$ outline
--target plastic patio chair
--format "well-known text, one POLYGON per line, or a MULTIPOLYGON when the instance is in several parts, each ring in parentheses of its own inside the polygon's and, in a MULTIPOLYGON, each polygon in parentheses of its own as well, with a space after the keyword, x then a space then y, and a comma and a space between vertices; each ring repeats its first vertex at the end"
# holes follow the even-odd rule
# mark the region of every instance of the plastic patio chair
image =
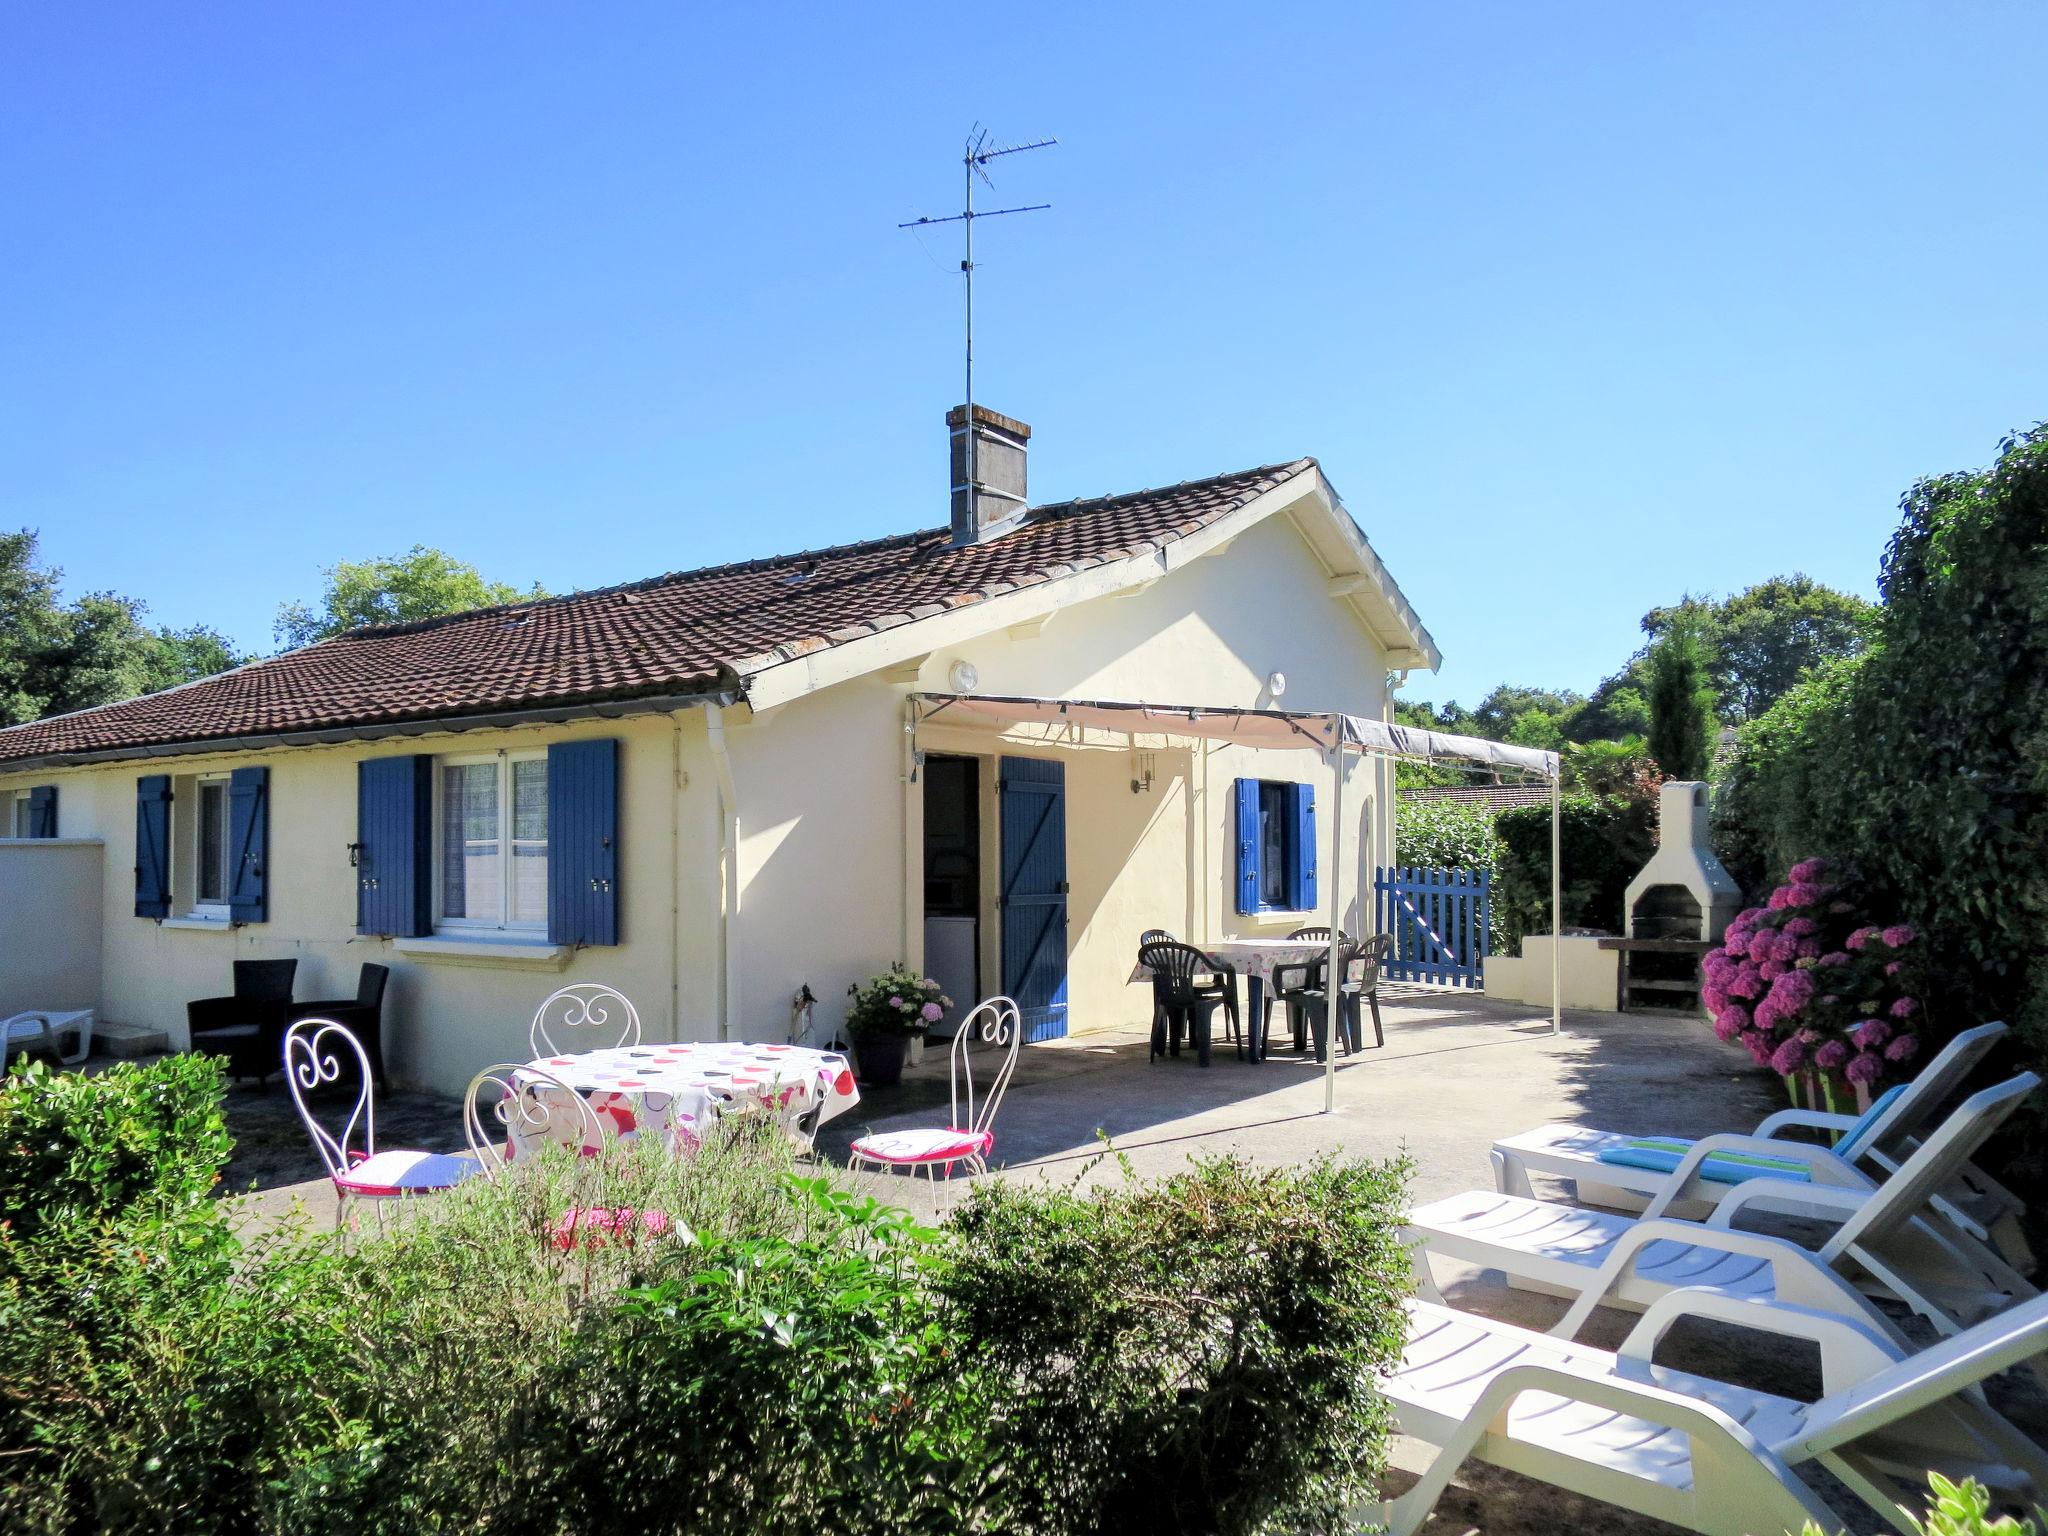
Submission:
POLYGON ((946 1127, 872 1133, 851 1143, 848 1166, 907 1170, 913 1179, 921 1168, 934 1183, 941 1167, 949 1180, 956 1165, 965 1166, 971 1176, 986 1173, 994 1140, 992 1124, 1018 1060, 1022 1017, 1017 1003, 1000 995, 983 1002, 966 1018, 952 1040, 949 1074, 951 1107, 946 1127), (974 1039, 1003 1056, 977 1107, 974 1077, 974 1039))
POLYGON ((1184 1025, 1194 1044, 1201 1067, 1210 1066, 1213 1014, 1221 1006, 1227 1019, 1227 1038, 1240 1038, 1235 969, 1215 960, 1193 946, 1173 941, 1158 941, 1141 946, 1138 961, 1150 971, 1155 981, 1155 1003, 1149 1060, 1168 1054, 1178 1055, 1184 1025))
POLYGON ((1785 1249, 1850 1277, 1867 1293, 1903 1304, 1946 1333, 2040 1292, 1989 1246, 1946 1219, 1933 1201, 2041 1081, 2029 1072, 1972 1096, 1881 1185, 1824 1148, 1796 1148, 1815 1178, 1801 1185, 1764 1177, 1744 1181, 1723 1197, 1708 1222, 1688 1222, 1664 1214, 1671 1204, 1698 1196, 1704 1163, 1721 1149, 1722 1137, 1695 1142, 1640 1219, 1487 1191, 1454 1196, 1414 1210, 1405 1229, 1415 1248, 1417 1290, 1426 1300, 1440 1300, 1431 1261, 1447 1259, 1503 1271, 1509 1284, 1576 1298, 1552 1333, 1572 1338, 1598 1304, 1641 1310, 1680 1286, 1709 1285, 1743 1297, 1807 1302, 1783 1289, 1800 1274, 1786 1268, 1785 1249), (1790 1211, 1833 1228, 1810 1249, 1733 1225, 1750 1210, 1790 1211))
POLYGON ((1842 1524, 1807 1478, 1813 1467, 1830 1472, 1889 1527, 1914 1532, 1902 1500, 1919 1503, 1931 1464, 1955 1479, 1970 1476, 2025 1506, 2048 1494, 2048 1455, 1989 1405, 1978 1388, 1985 1379, 2048 1352, 2048 1298, 2037 1298, 1919 1351, 1856 1319, 1688 1287, 1674 1291, 1652 1307, 1613 1353, 1424 1302, 1409 1303, 1408 1346, 1401 1366, 1381 1385, 1401 1432, 1441 1448, 1415 1487, 1385 1507, 1390 1536, 1416 1533, 1462 1462, 1475 1457, 1570 1491, 1712 1536, 1798 1530, 1810 1519, 1831 1532, 1842 1524), (1653 1364, 1656 1347, 1675 1322, 1690 1318, 1763 1332, 1819 1351, 1823 1394, 1809 1404, 1653 1364))
POLYGON ((445 1190, 478 1172, 478 1165, 470 1157, 413 1150, 377 1149, 375 1133, 375 1110, 372 1063, 362 1044, 344 1024, 312 1017, 293 1023, 285 1032, 281 1060, 293 1100, 337 1193, 336 1227, 342 1226, 351 1199, 380 1201, 445 1190), (308 1102, 308 1095, 328 1085, 339 1085, 349 1067, 354 1067, 358 1084, 353 1105, 337 1132, 324 1127, 308 1102), (353 1144, 359 1127, 362 1138, 360 1148, 353 1144))
POLYGON ((641 1043, 641 1021, 631 1001, 617 989, 602 983, 578 983, 559 989, 544 1000, 535 1014, 530 1031, 530 1044, 536 1057, 566 1055, 603 1048, 623 1048, 641 1043), (558 1045, 549 1033, 551 1025, 570 1044, 558 1045), (615 1011, 619 1015, 617 1031, 612 1030, 615 1011))

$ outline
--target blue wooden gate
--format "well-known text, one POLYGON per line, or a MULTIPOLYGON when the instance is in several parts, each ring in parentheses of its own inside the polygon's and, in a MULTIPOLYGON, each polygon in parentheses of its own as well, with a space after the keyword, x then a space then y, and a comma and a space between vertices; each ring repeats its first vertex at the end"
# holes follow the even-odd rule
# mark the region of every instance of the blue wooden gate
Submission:
POLYGON ((1382 970, 1387 979, 1478 989, 1483 983, 1483 961, 1488 949, 1490 926, 1490 872, 1409 867, 1377 868, 1374 883, 1379 932, 1394 935, 1394 946, 1382 970))
POLYGON ((1003 991, 1020 1005, 1024 1042, 1063 1037, 1067 1032, 1068 973, 1067 934, 1068 887, 1065 836, 1064 765, 1058 761, 1004 757, 999 772, 1001 855, 1000 909, 1003 991))

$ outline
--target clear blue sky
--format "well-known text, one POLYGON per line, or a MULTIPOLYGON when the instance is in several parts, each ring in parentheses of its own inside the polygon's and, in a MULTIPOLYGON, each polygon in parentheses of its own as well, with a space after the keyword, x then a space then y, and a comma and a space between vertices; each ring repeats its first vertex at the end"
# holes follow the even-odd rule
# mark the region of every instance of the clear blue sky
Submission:
POLYGON ((899 219, 958 210, 960 138, 977 117, 1010 139, 1057 134, 1061 147, 1001 167, 1000 196, 1055 210, 983 225, 980 398, 1033 424, 1035 498, 1118 491, 1315 453, 1442 644, 1447 669, 1409 692, 1471 701, 1501 679, 1587 688, 1634 647, 1639 614, 1689 589, 1725 592, 1792 568, 1867 593, 1902 490, 1919 474, 1984 463, 2002 432, 2047 416, 2048 6, 2029 3, 1457 4, 1189 7, 572 7, 494 4, 8 6, 0 33, 0 523, 37 527, 72 591, 111 588, 266 648, 277 602, 316 593, 322 564, 433 543, 505 578, 563 590, 943 521, 943 410, 960 395, 957 241, 897 232, 899 219))

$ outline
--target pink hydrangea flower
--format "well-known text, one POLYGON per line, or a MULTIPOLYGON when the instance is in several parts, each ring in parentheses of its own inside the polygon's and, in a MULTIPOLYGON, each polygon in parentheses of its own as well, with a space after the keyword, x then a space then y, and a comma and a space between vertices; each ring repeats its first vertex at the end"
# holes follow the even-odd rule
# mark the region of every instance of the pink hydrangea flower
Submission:
POLYGON ((1843 1040, 1828 1040, 1816 1049, 1813 1056, 1815 1066, 1828 1071, 1839 1070, 1849 1058, 1850 1053, 1848 1045, 1843 1040))
POLYGON ((1781 1076, 1789 1076, 1801 1070, 1807 1063, 1807 1049, 1804 1043, 1795 1038, 1781 1043, 1770 1057, 1770 1067, 1781 1076))
POLYGON ((1733 1033, 1749 1029, 1754 1022, 1749 1010, 1738 1004, 1729 1004, 1715 1016, 1717 1024, 1723 1021, 1730 1022, 1733 1033))
POLYGON ((1815 937, 1806 937, 1797 941, 1796 950, 1800 963, 1809 964, 1816 962, 1822 951, 1821 941, 1815 937))
POLYGON ((1919 1005, 1916 1000, 1910 997, 1902 997, 1893 1002, 1889 1010, 1890 1017, 1903 1020, 1910 1017, 1918 1011, 1919 1005))
POLYGON ((1767 996, 1757 1004, 1753 1012, 1753 1024, 1758 1031, 1768 1034, 1774 1032, 1783 1020, 1783 1011, 1777 1003, 1767 996))
POLYGON ((1848 1063, 1844 1070, 1845 1076, 1852 1082, 1866 1085, 1877 1081, 1882 1075, 1883 1067, 1878 1057, 1870 1054, 1859 1054, 1848 1063))
POLYGON ((935 1002, 926 1002, 920 1011, 922 1017, 926 1022, 933 1023, 939 1022, 943 1016, 943 1009, 935 1002))
POLYGON ((1825 875, 1828 868, 1827 860, 1817 857, 1811 857, 1793 865, 1787 874, 1788 880, 1794 884, 1819 882, 1825 875))
POLYGON ((900 995, 892 995, 888 1000, 890 1006, 894 1007, 900 1010, 904 1007, 904 1001, 900 995))
POLYGON ((1911 1059, 1918 1051, 1918 1042, 1916 1037, 1909 1035, 1901 1035, 1890 1042, 1884 1053, 1885 1057, 1892 1062, 1901 1063, 1911 1059))
POLYGON ((1759 966, 1745 961, 1724 986, 1732 997, 1753 999, 1761 994, 1763 987, 1763 980, 1759 966))
POLYGON ((1818 963, 1823 967, 1833 968, 1849 964, 1851 960, 1851 956, 1845 952, 1837 950, 1820 955, 1818 963))
POLYGON ((1822 995, 1819 999, 1820 1003, 1827 1006, 1832 1006, 1840 1003, 1841 999, 1838 994, 1829 993, 1822 995))
POLYGON ((1891 1028, 1882 1021, 1872 1019, 1858 1026, 1852 1033, 1851 1037, 1858 1048, 1865 1052, 1877 1050, 1890 1038, 1891 1028))
POLYGON ((1746 954, 1751 934, 1746 930, 1738 930, 1731 926, 1723 936, 1722 949, 1719 953, 1730 958, 1740 958, 1746 954))
POLYGON ((1763 964, 1759 969, 1759 974, 1764 981, 1772 981, 1789 972, 1791 967, 1778 959, 1773 959, 1763 964))
POLYGON ((1818 905, 1825 897, 1827 893, 1823 887, 1810 883, 1800 882, 1789 887, 1792 905, 1807 907, 1818 905))
POLYGON ((1880 935, 1880 930, 1874 926, 1866 926, 1857 929, 1849 935, 1845 941, 1845 948, 1852 951, 1860 951, 1865 948, 1871 939, 1880 935))
POLYGON ((1718 1016, 1725 1008, 1728 1001, 1726 993, 1709 983, 1702 989, 1702 1003, 1709 1014, 1718 1016))
POLYGON ((1767 1066, 1771 1063, 1772 1052, 1767 1042, 1761 1037, 1753 1033, 1743 1036, 1743 1042, 1758 1065, 1767 1066))
POLYGON ((1771 893, 1767 903, 1768 907, 1773 910, 1782 910, 1795 904, 1791 886, 1780 886, 1771 893))
POLYGON ((1820 927, 1814 918, 1802 915, 1794 918, 1784 925, 1783 932, 1795 938, 1803 938, 1817 933, 1820 927))
POLYGON ((1909 924, 1899 924, 1884 928, 1881 934, 1882 941, 1890 949, 1901 949, 1912 943, 1917 937, 1917 931, 1909 924))
POLYGON ((1902 962, 1894 960, 1887 963, 1884 968, 1884 974, 1888 976, 1897 976, 1903 968, 1902 962))
POLYGON ((1787 1012, 1798 1012, 1811 1002, 1816 990, 1813 979, 1807 971, 1791 970, 1774 979, 1769 998, 1787 1012))

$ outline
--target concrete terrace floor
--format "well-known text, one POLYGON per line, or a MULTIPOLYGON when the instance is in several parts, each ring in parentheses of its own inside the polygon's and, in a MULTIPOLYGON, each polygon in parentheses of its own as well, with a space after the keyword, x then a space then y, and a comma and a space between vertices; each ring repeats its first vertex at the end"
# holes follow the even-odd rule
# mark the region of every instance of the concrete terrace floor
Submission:
MULTIPOLYGON (((1411 1158, 1416 1203, 1492 1184, 1488 1153, 1493 1139, 1553 1120, 1575 1120, 1627 1132, 1697 1135, 1750 1126, 1784 1102, 1777 1085, 1691 1020, 1568 1010, 1562 1034, 1552 1035, 1547 1012, 1467 994, 1387 987, 1383 1000, 1387 1044, 1338 1061, 1335 1113, 1323 1114, 1323 1069, 1286 1048, 1252 1068, 1219 1042, 1207 1071, 1191 1055, 1149 1064, 1146 1034, 1136 1029, 1096 1032, 1026 1047, 996 1124, 995 1178, 1098 1181, 1122 1176, 1100 1143, 1104 1133, 1140 1177, 1170 1173, 1191 1158, 1228 1152, 1280 1166, 1322 1154, 1411 1158)), ((1651 1536, 1672 1528, 1471 1463, 1440 1502, 1429 1530, 1444 1536, 1651 1536)), ((238 1146, 225 1181, 260 1222, 302 1200, 324 1219, 332 1197, 282 1085, 233 1091, 229 1101, 238 1146)), ((1818 1365, 1726 1329, 1681 1327, 1661 1357, 1674 1365, 1796 1395, 1818 1396, 1818 1365)), ((945 1042, 933 1042, 899 1087, 866 1091, 862 1102, 822 1128, 817 1149, 827 1162, 843 1162, 849 1142, 866 1131, 943 1123, 947 1104, 945 1042)), ((378 1100, 379 1144, 460 1150, 459 1107, 433 1095, 395 1091, 378 1100)), ((1498 1275, 1445 1266, 1446 1294, 1457 1305, 1541 1329, 1562 1315, 1563 1302, 1505 1288, 1498 1275)), ((969 1187, 870 1174, 861 1181, 877 1195, 936 1217, 969 1187)), ((2005 1381, 1992 1389, 2016 1420, 2039 1436, 2048 1433, 2048 1400, 2033 1383, 2005 1381)), ((1429 1461, 1426 1445, 1397 1441, 1389 1491, 1403 1490, 1429 1461)), ((1581 1338, 1611 1349, 1627 1334, 1633 1315, 1602 1311, 1581 1338)), ((1838 1498, 1847 1530, 1874 1529, 1867 1510, 1838 1498)), ((1538 1193, 1567 1199, 1568 1187, 1538 1184, 1538 1193)))

